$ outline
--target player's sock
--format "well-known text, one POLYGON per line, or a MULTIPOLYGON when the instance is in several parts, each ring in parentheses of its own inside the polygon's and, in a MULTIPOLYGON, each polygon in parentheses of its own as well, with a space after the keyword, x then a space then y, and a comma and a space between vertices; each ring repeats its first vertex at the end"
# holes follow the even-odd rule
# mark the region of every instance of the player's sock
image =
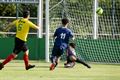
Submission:
POLYGON ((4 66, 6 64, 15 58, 16 57, 12 54, 10 54, 2 63, 4 66))
POLYGON ((55 67, 58 65, 58 62, 56 62, 55 67))
POLYGON ((78 58, 77 58, 76 62, 80 63, 87 67, 87 68, 91 68, 88 64, 78 58))
POLYGON ((56 65, 56 58, 57 60, 56 56, 53 56, 50 58, 51 62, 52 63, 56 65))
POLYGON ((52 64, 53 62, 53 57, 54 56, 50 57, 50 60, 52 64))
POLYGON ((68 55, 67 59, 67 63, 68 63, 72 62, 69 57, 68 55))
POLYGON ((68 55, 67 58, 67 62, 63 64, 66 65, 69 63, 74 62, 70 60, 68 55))
POLYGON ((27 54, 24 54, 23 60, 24 58, 25 67, 28 67, 29 63, 28 65, 29 61, 29 59, 27 54))
POLYGON ((51 56, 51 60, 52 64, 50 66, 50 70, 54 70, 55 68, 58 64, 56 61, 56 59, 57 61, 56 56, 52 57, 51 56))

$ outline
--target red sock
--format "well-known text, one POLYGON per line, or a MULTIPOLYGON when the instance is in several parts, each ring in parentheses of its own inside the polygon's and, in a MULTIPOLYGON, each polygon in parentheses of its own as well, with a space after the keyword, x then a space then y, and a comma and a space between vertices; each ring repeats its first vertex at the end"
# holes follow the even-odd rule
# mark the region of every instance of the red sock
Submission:
POLYGON ((3 61, 3 65, 7 64, 9 62, 15 58, 16 57, 12 54, 11 54, 3 61))
POLYGON ((28 60, 28 55, 24 54, 24 57, 23 57, 26 68, 28 66, 29 58, 28 60))

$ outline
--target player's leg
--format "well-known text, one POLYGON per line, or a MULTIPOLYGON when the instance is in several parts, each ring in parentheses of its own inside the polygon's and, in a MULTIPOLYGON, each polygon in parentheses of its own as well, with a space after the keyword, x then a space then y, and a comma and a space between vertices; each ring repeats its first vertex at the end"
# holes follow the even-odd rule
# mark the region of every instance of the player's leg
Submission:
POLYGON ((11 54, 1 63, 0 64, 0 70, 5 67, 3 66, 5 65, 12 60, 17 57, 17 54, 13 53, 11 54))
POLYGON ((70 62, 72 61, 69 59, 69 56, 66 57, 66 62, 63 64, 65 65, 69 63, 70 62))
POLYGON ((70 61, 80 63, 89 68, 91 68, 87 63, 80 59, 76 57, 76 55, 75 48, 73 44, 70 45, 72 46, 68 48, 68 55, 70 59, 70 61))
POLYGON ((65 64, 64 65, 65 68, 73 68, 75 65, 76 56, 75 58, 73 55, 69 55, 68 57, 67 55, 67 63, 65 64))
POLYGON ((17 57, 17 54, 13 53, 9 55, 2 63, 4 65, 11 61, 12 60, 17 57))
POLYGON ((75 56, 70 56, 70 60, 73 62, 81 63, 82 64, 88 68, 91 68, 91 66, 87 64, 87 63, 80 59, 75 56))
POLYGON ((57 59, 56 55, 54 55, 52 54, 50 58, 51 63, 54 63, 55 65, 56 61, 56 57, 57 59))
POLYGON ((57 56, 56 58, 57 52, 58 49, 54 47, 53 48, 52 53, 50 59, 51 61, 50 70, 54 70, 56 66, 56 62, 57 56))
POLYGON ((51 63, 54 63, 55 65, 56 59, 58 57, 56 57, 58 49, 55 47, 53 47, 51 57, 50 55, 50 59, 51 63))
POLYGON ((54 70, 58 63, 56 63, 56 56, 53 56, 51 59, 51 61, 50 70, 54 70))
POLYGON ((71 68, 75 66, 74 62, 75 64, 75 62, 80 63, 87 67, 87 68, 91 68, 91 66, 87 64, 87 63, 73 55, 69 56, 69 59, 66 60, 69 60, 67 64, 64 66, 67 68, 71 67, 71 68))
POLYGON ((56 63, 55 68, 57 66, 59 62, 61 57, 60 58, 61 54, 59 57, 58 55, 56 59, 56 63))
POLYGON ((54 70, 55 68, 55 66, 56 68, 60 60, 60 56, 56 56, 53 63, 51 64, 50 69, 50 70, 54 70))
POLYGON ((21 47, 17 45, 21 45, 19 43, 19 41, 16 37, 15 39, 15 44, 14 48, 13 53, 8 56, 1 64, 0 62, 0 71, 4 66, 5 65, 12 60, 17 57, 17 54, 21 51, 21 47))
POLYGON ((78 58, 76 58, 76 62, 79 63, 80 63, 87 67, 87 68, 91 68, 91 66, 87 64, 87 63, 82 60, 78 58))
POLYGON ((64 64, 65 69, 66 68, 73 68, 75 66, 75 62, 70 62, 66 64, 64 64))
POLYGON ((50 70, 54 70, 55 68, 58 64, 60 57, 64 52, 64 49, 58 48, 53 48, 51 61, 52 63, 50 67, 50 70))
POLYGON ((22 50, 24 53, 23 59, 25 64, 25 69, 28 70, 35 67, 35 65, 33 65, 29 64, 29 51, 27 46, 26 43, 24 43, 22 49, 22 50))

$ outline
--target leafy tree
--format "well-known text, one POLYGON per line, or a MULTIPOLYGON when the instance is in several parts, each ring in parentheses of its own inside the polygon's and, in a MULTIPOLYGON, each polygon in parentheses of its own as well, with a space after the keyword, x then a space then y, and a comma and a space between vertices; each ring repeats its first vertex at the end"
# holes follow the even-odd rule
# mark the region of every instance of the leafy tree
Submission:
POLYGON ((14 4, 0 4, 0 16, 15 16, 16 12, 16 5, 14 4))

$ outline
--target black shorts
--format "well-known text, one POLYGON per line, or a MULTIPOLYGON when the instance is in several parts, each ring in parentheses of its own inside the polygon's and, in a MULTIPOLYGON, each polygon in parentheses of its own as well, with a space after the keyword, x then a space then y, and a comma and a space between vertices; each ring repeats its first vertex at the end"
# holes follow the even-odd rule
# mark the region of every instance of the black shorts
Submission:
POLYGON ((17 54, 22 51, 24 52, 28 50, 27 44, 25 43, 26 42, 18 38, 15 38, 15 43, 13 53, 17 54))

